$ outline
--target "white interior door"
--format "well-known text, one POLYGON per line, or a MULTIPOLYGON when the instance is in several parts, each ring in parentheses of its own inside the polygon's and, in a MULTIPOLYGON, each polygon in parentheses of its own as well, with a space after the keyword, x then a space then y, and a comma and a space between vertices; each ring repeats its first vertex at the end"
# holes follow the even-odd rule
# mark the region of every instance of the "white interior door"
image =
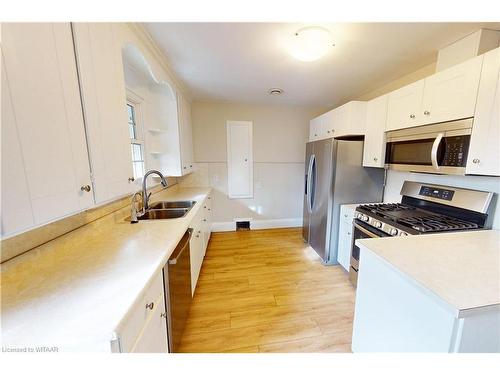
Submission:
POLYGON ((228 194, 229 198, 253 198, 253 166, 252 133, 253 123, 250 121, 227 121, 227 153, 228 175, 228 194))

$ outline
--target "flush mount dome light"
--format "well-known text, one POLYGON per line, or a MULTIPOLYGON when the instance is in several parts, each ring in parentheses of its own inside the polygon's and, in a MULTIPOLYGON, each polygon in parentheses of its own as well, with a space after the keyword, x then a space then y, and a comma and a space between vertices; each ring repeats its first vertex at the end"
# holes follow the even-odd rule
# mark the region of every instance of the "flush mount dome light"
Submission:
POLYGON ((283 94, 284 90, 279 88, 272 88, 268 90, 268 94, 275 96, 277 96, 283 94))
POLYGON ((292 37, 290 49, 290 54, 298 60, 308 62, 317 60, 327 54, 331 47, 335 46, 332 39, 332 36, 329 30, 318 26, 309 26, 301 29, 294 33, 292 37))

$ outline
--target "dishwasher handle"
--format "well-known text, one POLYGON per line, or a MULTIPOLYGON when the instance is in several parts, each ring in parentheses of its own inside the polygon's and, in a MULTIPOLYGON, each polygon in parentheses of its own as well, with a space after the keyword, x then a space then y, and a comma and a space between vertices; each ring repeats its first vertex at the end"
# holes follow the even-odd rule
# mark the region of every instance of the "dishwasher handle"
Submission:
POLYGON ((186 232, 176 247, 174 251, 170 257, 168 261, 168 264, 175 265, 178 261, 185 249, 189 247, 189 242, 193 232, 193 228, 188 228, 186 232))

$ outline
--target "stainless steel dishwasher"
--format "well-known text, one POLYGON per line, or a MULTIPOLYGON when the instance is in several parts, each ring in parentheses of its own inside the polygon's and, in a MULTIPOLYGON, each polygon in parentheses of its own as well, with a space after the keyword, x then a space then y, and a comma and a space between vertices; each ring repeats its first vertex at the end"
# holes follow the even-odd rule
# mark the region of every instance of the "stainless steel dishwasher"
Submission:
POLYGON ((167 317, 167 331, 169 352, 177 352, 180 343, 192 300, 191 288, 190 248, 189 243, 193 229, 189 228, 184 235, 176 247, 163 269, 164 286, 167 317))

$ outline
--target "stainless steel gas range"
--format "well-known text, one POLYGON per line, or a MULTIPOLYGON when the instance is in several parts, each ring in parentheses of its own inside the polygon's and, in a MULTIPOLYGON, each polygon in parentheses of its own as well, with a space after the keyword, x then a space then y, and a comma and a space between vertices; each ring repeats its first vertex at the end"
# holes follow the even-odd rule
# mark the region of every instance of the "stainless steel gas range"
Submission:
POLYGON ((351 282, 356 286, 359 266, 360 249, 356 246, 355 241, 362 238, 373 238, 393 236, 404 236, 465 230, 476 230, 490 227, 492 201, 494 197, 494 193, 438 185, 405 181, 401 190, 402 199, 400 203, 367 204, 358 206, 355 211, 353 226, 353 237, 349 275, 351 282))

